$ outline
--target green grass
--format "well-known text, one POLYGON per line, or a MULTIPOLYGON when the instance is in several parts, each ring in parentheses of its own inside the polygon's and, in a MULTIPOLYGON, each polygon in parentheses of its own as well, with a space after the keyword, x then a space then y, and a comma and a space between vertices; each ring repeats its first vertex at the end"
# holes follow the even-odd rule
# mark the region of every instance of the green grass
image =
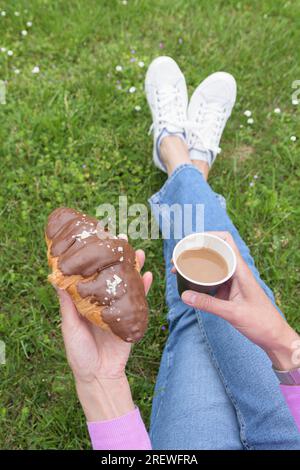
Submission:
MULTIPOLYGON (((119 0, 25 1, 2 1, 0 9, 7 11, 5 17, 0 16, 0 46, 14 51, 13 57, 0 51, 0 80, 7 80, 7 103, 0 106, 0 213, 1 281, 0 337, 7 345, 7 365, 0 367, 0 448, 28 448, 89 448, 84 417, 76 399, 72 378, 66 363, 60 330, 57 300, 46 281, 47 271, 43 230, 47 214, 62 203, 93 214, 101 202, 117 203, 119 194, 127 194, 130 202, 146 203, 147 198, 160 187, 165 177, 154 169, 151 162, 152 141, 147 135, 150 117, 143 92, 143 81, 146 68, 155 56, 162 54, 174 56, 186 75, 190 91, 209 73, 222 69, 234 74, 238 83, 237 104, 222 141, 223 151, 213 170, 210 180, 213 188, 226 196, 229 212, 250 247, 263 277, 274 290, 279 303, 292 325, 300 330, 299 309, 299 204, 299 141, 291 142, 290 135, 300 136, 299 107, 291 104, 292 82, 300 78, 299 54, 300 32, 300 3, 291 1, 129 0, 126 6, 119 0), (135 58, 145 62, 145 69, 130 61, 132 48, 136 49, 135 58), (254 123, 251 127, 243 113, 247 108, 253 112, 254 123), (40 73, 35 75, 31 72, 34 66, 40 66, 40 73), (121 64, 125 70, 117 74, 115 66, 121 64), (29 29, 26 38, 19 35, 22 29, 29 29), (136 86, 136 93, 127 93, 130 86, 136 86), (274 114, 274 107, 281 107, 282 113, 274 114), (33 21, 32 28, 26 27, 26 21, 33 21), (117 79, 123 88, 117 90, 117 79), (139 113, 133 108, 141 106, 139 113)), ((134 243, 147 251, 147 269, 154 271, 155 281, 150 295, 151 317, 149 331, 143 342, 135 347, 127 369, 135 399, 148 421, 157 369, 167 332, 160 328, 165 324, 164 275, 160 240, 134 243)))

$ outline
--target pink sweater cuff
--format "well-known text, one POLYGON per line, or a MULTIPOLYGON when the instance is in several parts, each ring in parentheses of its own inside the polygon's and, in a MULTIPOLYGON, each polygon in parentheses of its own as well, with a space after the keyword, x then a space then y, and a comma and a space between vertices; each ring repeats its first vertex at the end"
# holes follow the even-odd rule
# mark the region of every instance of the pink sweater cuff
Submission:
POLYGON ((299 430, 300 432, 300 386, 280 385, 280 388, 285 398, 287 404, 289 408, 299 430))
POLYGON ((93 449, 96 450, 151 450, 151 445, 150 440, 138 408, 135 408, 134 410, 122 416, 112 420, 97 422, 91 422, 87 423, 93 449))

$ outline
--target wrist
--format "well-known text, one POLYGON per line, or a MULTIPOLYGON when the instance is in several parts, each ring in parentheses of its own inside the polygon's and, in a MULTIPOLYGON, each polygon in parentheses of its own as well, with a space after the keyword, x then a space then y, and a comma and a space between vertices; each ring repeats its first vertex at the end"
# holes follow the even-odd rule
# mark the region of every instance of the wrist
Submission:
POLYGON ((273 345, 265 350, 272 362, 273 366, 276 370, 285 371, 289 371, 300 367, 300 338, 298 334, 286 323, 287 328, 285 330, 273 345))
POLYGON ((86 417, 87 421, 91 422, 108 420, 117 418, 133 410, 134 408, 130 387, 125 374, 124 377, 114 378, 101 378, 96 377, 91 381, 87 382, 74 379, 75 380, 78 397, 86 417))

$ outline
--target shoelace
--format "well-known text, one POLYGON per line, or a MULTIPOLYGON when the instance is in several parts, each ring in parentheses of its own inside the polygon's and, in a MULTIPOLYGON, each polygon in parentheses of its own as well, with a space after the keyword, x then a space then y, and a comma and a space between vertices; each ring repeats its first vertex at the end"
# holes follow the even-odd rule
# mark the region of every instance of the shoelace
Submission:
POLYGON ((171 86, 167 86, 156 91, 157 99, 157 117, 156 121, 152 123, 149 130, 149 134, 153 131, 154 127, 158 126, 159 132, 165 127, 172 126, 177 128, 184 133, 184 129, 186 121, 185 114, 183 110, 183 105, 179 91, 175 87, 171 86))
POLYGON ((195 122, 188 121, 186 124, 186 128, 190 131, 189 148, 196 148, 200 150, 209 150, 216 154, 220 153, 219 141, 223 129, 226 116, 226 109, 218 104, 213 103, 211 104, 204 105, 204 109, 199 109, 199 118, 197 118, 195 122))

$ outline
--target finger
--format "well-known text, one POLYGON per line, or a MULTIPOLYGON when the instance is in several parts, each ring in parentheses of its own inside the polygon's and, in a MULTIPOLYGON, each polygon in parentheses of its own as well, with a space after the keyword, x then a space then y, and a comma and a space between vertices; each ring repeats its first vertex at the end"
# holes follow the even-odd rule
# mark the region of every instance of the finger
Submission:
POLYGON ((141 269, 143 268, 145 260, 145 254, 143 250, 139 249, 136 251, 136 255, 138 262, 140 270, 141 269))
POLYGON ((214 235, 227 242, 234 250, 234 251, 239 253, 239 251, 233 238, 230 232, 224 231, 209 231, 204 233, 214 235))
POLYGON ((228 300, 230 292, 232 281, 230 280, 225 283, 221 285, 218 289, 216 296, 216 298, 218 298, 224 300, 228 300))
POLYGON ((119 234, 118 235, 119 240, 120 239, 124 239, 124 240, 128 241, 128 238, 126 234, 121 234, 123 233, 119 234))
POLYGON ((236 256, 237 260, 237 264, 235 274, 238 276, 242 273, 245 267, 246 266, 247 266, 245 261, 241 255, 239 249, 236 244, 230 232, 222 231, 207 231, 209 232, 204 232, 216 236, 228 243, 233 250, 236 256))
POLYGON ((60 305, 60 309, 63 321, 66 324, 72 324, 73 327, 76 323, 76 322, 80 321, 79 315, 75 306, 69 294, 64 290, 57 287, 55 287, 59 299, 60 305))
POLYGON ((147 295, 151 287, 153 280, 153 276, 151 272, 146 272, 143 276, 143 280, 145 292, 146 296, 147 295))
POLYGON ((214 235, 224 240, 229 241, 232 237, 231 233, 227 231, 207 231, 204 233, 214 235))
POLYGON ((173 258, 172 257, 170 261, 173 266, 172 265, 171 271, 172 273, 176 273, 177 272, 175 267, 174 264, 173 258))
POLYGON ((185 291, 182 295, 183 302, 198 309, 214 314, 227 320, 230 320, 230 317, 233 310, 232 304, 230 301, 222 300, 206 294, 198 293, 194 291, 185 291))
POLYGON ((259 285, 253 273, 245 261, 242 263, 238 263, 237 269, 232 278, 232 280, 237 282, 238 288, 241 293, 245 299, 248 298, 253 298, 257 297, 258 293, 263 291, 261 288, 257 289, 259 285))

